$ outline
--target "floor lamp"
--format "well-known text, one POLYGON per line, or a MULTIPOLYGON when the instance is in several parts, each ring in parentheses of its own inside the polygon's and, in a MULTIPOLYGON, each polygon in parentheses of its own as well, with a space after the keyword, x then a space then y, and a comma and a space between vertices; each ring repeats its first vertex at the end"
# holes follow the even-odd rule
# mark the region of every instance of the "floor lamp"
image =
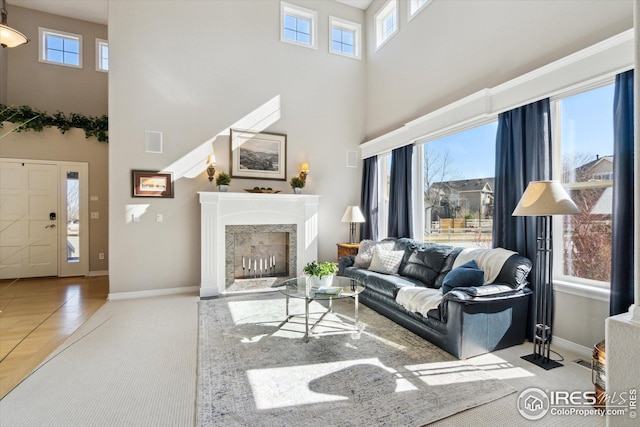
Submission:
POLYGON ((552 317, 553 289, 552 285, 553 271, 552 240, 552 232, 551 215, 559 215, 576 214, 581 212, 558 181, 532 181, 528 185, 512 215, 517 216, 529 216, 542 217, 536 226, 537 244, 534 282, 536 283, 534 311, 533 354, 527 355, 522 358, 547 370, 562 366, 559 362, 550 359, 550 349, 552 317))

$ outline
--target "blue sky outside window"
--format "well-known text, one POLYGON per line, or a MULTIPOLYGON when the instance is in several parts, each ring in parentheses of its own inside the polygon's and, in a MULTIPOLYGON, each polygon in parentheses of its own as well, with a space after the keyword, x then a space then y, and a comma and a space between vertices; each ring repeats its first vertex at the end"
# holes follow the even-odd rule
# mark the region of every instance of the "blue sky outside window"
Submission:
POLYGON ((332 28, 332 50, 350 55, 354 55, 354 33, 355 32, 338 28, 332 28))
POLYGON ((46 55, 46 59, 49 61, 78 66, 79 65, 79 52, 80 46, 78 40, 52 35, 47 35, 46 40, 47 44, 46 55))
POLYGON ((289 15, 285 15, 284 24, 284 39, 309 45, 311 44, 311 21, 306 19, 289 15))

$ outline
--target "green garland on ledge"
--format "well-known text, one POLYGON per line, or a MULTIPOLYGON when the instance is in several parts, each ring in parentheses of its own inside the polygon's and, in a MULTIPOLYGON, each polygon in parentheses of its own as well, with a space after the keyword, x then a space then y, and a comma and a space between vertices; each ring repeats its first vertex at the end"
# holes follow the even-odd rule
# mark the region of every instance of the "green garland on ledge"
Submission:
POLYGON ((88 117, 81 114, 73 113, 66 115, 58 110, 53 116, 28 106, 12 107, 0 103, 0 129, 3 121, 20 124, 14 131, 19 132, 33 131, 40 132, 45 128, 56 126, 60 131, 63 134, 71 128, 79 128, 85 131, 86 138, 95 137, 101 142, 108 143, 108 116, 104 115, 97 117, 88 117))

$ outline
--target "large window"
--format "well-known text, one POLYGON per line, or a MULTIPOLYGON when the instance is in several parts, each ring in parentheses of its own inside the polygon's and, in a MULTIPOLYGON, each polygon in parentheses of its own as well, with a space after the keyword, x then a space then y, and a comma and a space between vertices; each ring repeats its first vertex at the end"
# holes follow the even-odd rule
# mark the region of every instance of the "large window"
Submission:
POLYGON ((42 62, 78 68, 82 68, 82 35, 74 34, 43 28, 39 28, 39 39, 40 43, 39 50, 39 61, 42 62))
POLYGON ((282 2, 281 5, 281 41, 295 44, 306 47, 317 48, 317 12, 306 8, 282 2))
POLYGON ((424 144, 423 175, 423 189, 425 216, 424 233, 424 241, 468 247, 472 246, 491 247, 492 235, 495 164, 495 145, 497 122, 493 122, 424 144))
POLYGON ((375 16, 376 36, 376 49, 380 48, 385 43, 394 35, 397 33, 399 27, 398 22, 398 15, 397 0, 389 0, 377 13, 375 16))
POLYGON ((556 160, 556 174, 561 180, 580 210, 580 214, 562 217, 558 222, 554 242, 557 265, 556 274, 568 279, 580 278, 581 283, 586 279, 606 286, 610 280, 611 258, 611 239, 612 235, 611 222, 613 174, 613 106, 614 85, 608 85, 555 101, 555 123, 557 127, 555 141, 560 158, 556 160))

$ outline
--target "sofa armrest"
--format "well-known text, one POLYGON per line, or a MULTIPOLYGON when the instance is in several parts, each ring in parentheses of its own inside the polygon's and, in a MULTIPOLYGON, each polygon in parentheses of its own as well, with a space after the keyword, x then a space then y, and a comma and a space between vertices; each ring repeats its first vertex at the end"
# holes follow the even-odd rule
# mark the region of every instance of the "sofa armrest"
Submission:
POLYGON ((440 320, 446 322, 448 313, 448 304, 462 304, 466 305, 487 303, 491 304, 494 302, 502 304, 507 300, 527 297, 532 293, 530 289, 526 288, 518 290, 502 284, 493 284, 483 286, 463 288, 456 288, 444 295, 443 299, 437 308, 432 310, 434 314, 428 313, 430 317, 434 317, 439 316, 440 320))
POLYGON ((519 291, 507 285, 501 284, 491 284, 489 285, 471 287, 462 287, 454 288, 451 292, 458 292, 455 295, 461 300, 468 300, 470 296, 471 298, 479 297, 483 297, 506 296, 517 293, 519 291))
POLYGON ((353 255, 349 255, 339 258, 339 268, 338 275, 343 276, 346 269, 346 268, 351 267, 354 265, 355 260, 355 256, 353 255))

